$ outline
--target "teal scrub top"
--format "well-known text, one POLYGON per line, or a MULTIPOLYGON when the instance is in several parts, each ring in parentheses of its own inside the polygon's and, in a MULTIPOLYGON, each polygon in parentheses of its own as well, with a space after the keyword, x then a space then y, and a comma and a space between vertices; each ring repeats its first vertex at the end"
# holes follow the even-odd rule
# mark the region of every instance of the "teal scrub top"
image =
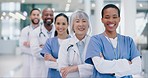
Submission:
MULTIPOLYGON (((134 58, 138 56, 140 56, 140 52, 138 51, 132 38, 118 34, 117 35, 118 39, 117 37, 117 47, 114 49, 112 45, 107 39, 104 35, 103 33, 101 34, 99 34, 91 37, 87 50, 86 54, 86 58, 85 62, 90 64, 94 64, 93 63, 91 58, 95 56, 99 56, 100 58, 100 51, 103 55, 105 60, 121 59, 123 59, 123 58, 128 60, 130 61, 134 58)), ((96 69, 94 69, 93 74, 93 78, 117 78, 112 74, 103 74, 99 73, 96 69)), ((124 78, 132 78, 132 76, 130 75, 128 76, 121 77, 124 78)))

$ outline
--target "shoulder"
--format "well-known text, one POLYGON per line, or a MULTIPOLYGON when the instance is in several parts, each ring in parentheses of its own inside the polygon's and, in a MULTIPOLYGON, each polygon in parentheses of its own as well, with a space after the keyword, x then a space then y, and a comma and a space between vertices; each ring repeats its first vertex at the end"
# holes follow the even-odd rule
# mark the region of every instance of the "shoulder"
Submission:
POLYGON ((48 38, 47 41, 52 42, 54 42, 58 40, 58 38, 56 37, 51 37, 53 38, 48 38))
POLYGON ((121 39, 128 41, 133 41, 133 39, 131 37, 118 34, 121 39))
POLYGON ((96 41, 100 40, 103 36, 102 34, 98 34, 93 36, 92 35, 91 40, 96 41))
POLYGON ((27 31, 29 28, 29 26, 27 26, 23 28, 22 31, 27 31))

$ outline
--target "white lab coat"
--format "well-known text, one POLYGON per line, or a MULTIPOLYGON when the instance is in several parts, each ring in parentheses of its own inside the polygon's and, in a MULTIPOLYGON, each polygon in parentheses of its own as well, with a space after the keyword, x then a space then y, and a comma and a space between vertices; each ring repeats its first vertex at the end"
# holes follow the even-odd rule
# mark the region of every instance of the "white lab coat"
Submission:
POLYGON ((33 62, 33 70, 32 68, 33 72, 31 74, 32 77, 47 77, 48 71, 48 69, 45 65, 45 63, 44 58, 40 55, 40 51, 43 49, 39 46, 42 45, 44 45, 47 39, 52 37, 54 37, 54 32, 55 30, 54 25, 51 31, 49 32, 51 32, 51 36, 49 37, 48 33, 47 32, 48 30, 43 26, 45 25, 43 25, 39 27, 34 30, 33 31, 31 34, 30 40, 31 50, 32 53, 34 57, 33 62), (39 36, 40 32, 44 33, 40 35, 40 38, 39 36))
POLYGON ((22 54, 23 58, 23 77, 30 77, 31 67, 33 59, 33 57, 31 53, 30 47, 27 47, 23 45, 24 42, 29 41, 30 41, 29 34, 30 36, 31 31, 33 31, 33 27, 30 25, 28 26, 26 26, 26 27, 22 29, 21 34, 19 39, 19 43, 21 51, 23 55, 22 54))
POLYGON ((82 55, 82 60, 80 57, 78 48, 76 44, 78 41, 78 39, 76 37, 70 38, 64 41, 63 42, 61 46, 59 51, 58 62, 59 66, 59 70, 63 67, 65 67, 73 65, 78 65, 78 71, 76 72, 69 73, 67 76, 67 78, 90 78, 93 72, 93 66, 89 64, 87 64, 83 61, 85 61, 85 56, 88 43, 90 39, 90 38, 89 36, 85 36, 86 40, 85 38, 85 46, 84 51, 82 55), (67 49, 70 45, 73 45, 73 47, 69 48, 68 52, 67 49))

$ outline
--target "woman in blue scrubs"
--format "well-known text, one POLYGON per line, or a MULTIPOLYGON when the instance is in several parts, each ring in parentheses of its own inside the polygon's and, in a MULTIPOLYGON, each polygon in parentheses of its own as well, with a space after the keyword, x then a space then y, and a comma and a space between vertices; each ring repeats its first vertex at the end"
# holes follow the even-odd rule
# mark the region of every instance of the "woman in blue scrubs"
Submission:
POLYGON ((41 55, 44 56, 46 67, 47 65, 49 69, 48 70, 48 78, 61 78, 58 68, 58 56, 59 48, 63 40, 64 40, 70 37, 69 35, 68 28, 69 23, 68 22, 68 18, 65 14, 62 13, 58 14, 55 18, 55 24, 54 22, 56 30, 55 33, 55 37, 51 38, 48 39, 45 44, 41 52, 41 55))
POLYGON ((95 68, 93 72, 93 78, 128 78, 132 78, 132 75, 137 74, 139 74, 141 71, 141 65, 140 52, 138 51, 132 38, 128 36, 124 36, 117 33, 116 30, 120 21, 120 12, 119 8, 112 4, 107 4, 102 10, 102 23, 104 24, 105 30, 103 33, 93 36, 91 38, 87 49, 86 58, 85 62, 88 63, 93 64, 95 68))

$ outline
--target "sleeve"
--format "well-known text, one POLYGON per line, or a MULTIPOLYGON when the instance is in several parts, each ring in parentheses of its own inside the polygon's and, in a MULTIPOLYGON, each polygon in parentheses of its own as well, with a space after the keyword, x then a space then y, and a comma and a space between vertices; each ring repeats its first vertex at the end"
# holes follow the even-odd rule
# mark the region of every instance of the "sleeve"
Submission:
POLYGON ((21 34, 19 40, 19 45, 21 49, 22 53, 23 52, 25 51, 27 47, 26 47, 22 44, 24 44, 24 42, 28 41, 29 38, 27 37, 29 37, 27 33, 29 33, 25 30, 27 29, 26 28, 22 29, 21 34))
POLYGON ((59 48, 58 61, 59 70, 63 67, 69 66, 68 65, 68 55, 67 48, 66 48, 68 44, 66 41, 63 41, 61 44, 60 48, 59 48))
POLYGON ((142 70, 141 62, 141 58, 139 56, 137 57, 132 60, 132 64, 130 66, 130 70, 123 72, 116 72, 115 75, 120 77, 128 75, 131 75, 140 74, 142 70))
POLYGON ((78 65, 79 73, 81 78, 91 78, 91 77, 93 73, 93 65, 89 64, 85 64, 87 63, 78 65))
POLYGON ((129 61, 125 59, 111 60, 113 61, 107 60, 106 60, 97 56, 96 56, 92 58, 94 65, 97 71, 99 71, 101 73, 107 73, 105 74, 112 73, 121 72, 125 72, 130 70, 130 66, 128 62, 129 61))
POLYGON ((43 49, 40 47, 39 48, 40 43, 39 45, 39 41, 37 33, 33 30, 30 34, 30 45, 31 51, 33 55, 34 56, 39 59, 43 59, 44 58, 40 55, 40 51, 43 49))
POLYGON ((130 44, 130 51, 131 55, 130 53, 131 57, 131 60, 136 57, 141 55, 140 54, 140 53, 137 48, 132 38, 129 38, 130 44))
POLYGON ((49 38, 46 42, 43 48, 40 53, 44 58, 43 54, 44 55, 46 53, 52 54, 51 53, 52 49, 51 51, 51 38, 49 38))
POLYGON ((58 62, 57 64, 58 60, 57 62, 49 61, 45 61, 45 65, 49 68, 57 69, 58 71, 58 62))
MULTIPOLYGON (((44 55, 45 53, 52 54, 51 52, 52 52, 51 44, 52 40, 52 38, 49 38, 46 42, 41 52, 41 55, 44 55)), ((58 59, 56 59, 56 62, 52 61, 45 61, 45 65, 49 68, 57 69, 58 71, 58 59)))
POLYGON ((101 47, 98 40, 97 41, 97 37, 96 39, 94 36, 92 37, 91 38, 86 51, 86 55, 85 62, 90 64, 94 64, 93 63, 91 58, 95 56, 100 56, 101 48, 101 47))
POLYGON ((130 57, 132 64, 130 64, 130 70, 125 72, 119 72, 115 73, 116 75, 121 77, 122 76, 129 75, 140 74, 140 73, 142 69, 142 65, 141 67, 142 62, 141 64, 140 52, 138 51, 136 46, 132 38, 128 37, 130 45, 130 57))

